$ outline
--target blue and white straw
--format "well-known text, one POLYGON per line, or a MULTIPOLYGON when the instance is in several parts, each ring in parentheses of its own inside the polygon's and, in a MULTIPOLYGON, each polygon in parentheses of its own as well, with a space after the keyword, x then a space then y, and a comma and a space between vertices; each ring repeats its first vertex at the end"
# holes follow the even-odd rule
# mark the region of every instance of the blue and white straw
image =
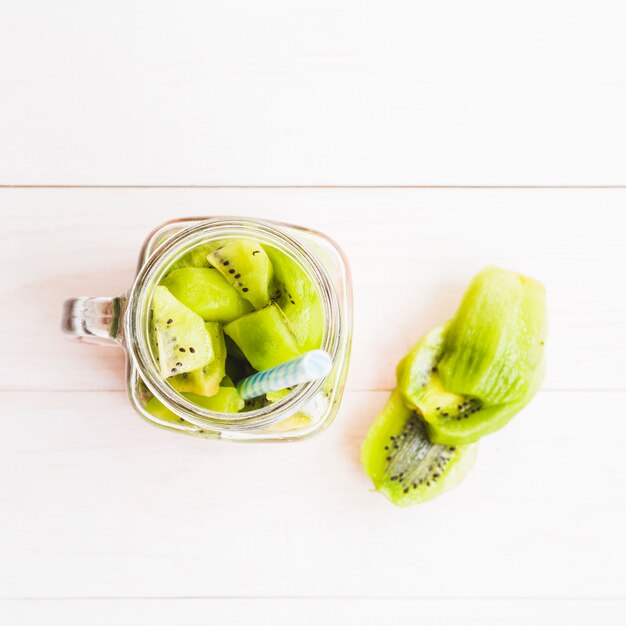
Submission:
POLYGON ((264 371, 255 374, 246 378, 238 384, 237 389, 242 399, 251 399, 275 391, 307 382, 320 379, 328 375, 332 368, 332 360, 329 354, 322 350, 313 350, 301 356, 264 371))

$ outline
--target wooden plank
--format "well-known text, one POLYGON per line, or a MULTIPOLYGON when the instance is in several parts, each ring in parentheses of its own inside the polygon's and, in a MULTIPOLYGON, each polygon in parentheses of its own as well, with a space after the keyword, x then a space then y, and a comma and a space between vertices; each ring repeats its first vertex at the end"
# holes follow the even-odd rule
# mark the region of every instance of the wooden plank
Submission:
POLYGON ((4 622, 16 626, 24 626, 43 623, 79 626, 88 623, 93 626, 147 622, 154 626, 167 626, 184 620, 185 626, 204 626, 208 622, 228 626, 252 624, 272 626, 291 625, 295 622, 301 626, 316 626, 321 623, 333 626, 337 624, 356 623, 367 625, 402 623, 408 621, 422 620, 433 626, 447 626, 452 623, 462 623, 471 626, 496 626, 503 623, 513 626, 525 626, 529 623, 547 625, 562 621, 575 624, 601 623, 605 626, 622 626, 626 615, 626 605, 623 601, 600 600, 547 600, 541 599, 523 600, 447 599, 443 600, 375 599, 280 600, 270 599, 243 600, 239 599, 141 599, 137 600, 45 600, 15 601, 0 603, 0 618, 4 616, 4 622))
POLYGON ((206 190, 127 190, 1 190, 0 264, 5 268, 0 286, 1 301, 11 304, 8 323, 0 324, 0 358, 3 364, 0 389, 116 389, 124 388, 122 352, 68 342, 58 331, 62 299, 75 295, 112 295, 124 291, 131 284, 140 243, 153 227, 169 218, 188 215, 239 214, 298 222, 330 234, 345 250, 352 264, 355 300, 354 346, 349 385, 351 389, 390 389, 394 384, 394 365, 422 333, 451 316, 470 277, 485 265, 497 264, 533 275, 547 284, 550 313, 546 389, 625 389, 626 353, 626 293, 623 273, 626 261, 622 224, 626 190, 206 190))
POLYGON ((147 0, 101 4, 25 0, 0 6, 0 138, 0 184, 424 184, 428 185, 579 184, 625 184, 626 130, 626 4, 612 0, 531 0, 513 5, 495 0, 374 3, 322 0, 296 7, 286 0, 185 3, 185 7, 147 0))
POLYGON ((541 392, 533 403, 505 429, 483 441, 476 466, 461 486, 428 505, 400 510, 372 491, 358 463, 359 444, 373 417, 386 400, 386 392, 350 392, 332 429, 303 444, 247 446, 197 440, 152 428, 132 413, 123 392, 0 392, 0 410, 3 432, 0 442, 0 550, 5 567, 0 568, 0 596, 5 598, 232 597, 363 597, 448 598, 498 597, 623 598, 626 587, 624 529, 626 522, 626 471, 621 448, 626 426, 617 409, 626 403, 625 392, 541 392))

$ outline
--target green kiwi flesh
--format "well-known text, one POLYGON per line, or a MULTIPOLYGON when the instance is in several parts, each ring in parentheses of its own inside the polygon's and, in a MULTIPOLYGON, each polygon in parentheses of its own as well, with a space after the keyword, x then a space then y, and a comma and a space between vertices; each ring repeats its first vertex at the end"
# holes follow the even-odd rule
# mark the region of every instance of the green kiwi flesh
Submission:
POLYGON ((238 346, 254 369, 261 371, 268 369, 298 356, 300 352, 293 332, 287 319, 281 309, 275 302, 266 307, 249 314, 232 322, 224 327, 224 331, 238 346))
MULTIPOLYGON (((321 346, 324 329, 324 312, 315 283, 299 263, 277 248, 249 239, 243 238, 212 241, 195 246, 171 265, 153 294, 150 342, 159 365, 160 376, 186 398, 218 398, 229 394, 222 389, 233 389, 244 378, 258 371, 265 370, 321 346)), ((280 400, 293 390, 288 389, 242 403, 238 410, 250 411, 280 400)), ((296 420, 309 422, 315 418, 303 412, 296 420)), ((165 413, 166 417, 178 421, 178 417, 165 413)), ((161 410, 154 400, 157 412, 161 410)))
POLYGON ((418 411, 427 424, 428 434, 433 442, 451 445, 468 444, 500 429, 533 398, 544 377, 543 347, 545 339, 545 292, 539 283, 515 273, 489 267, 473 279, 454 318, 444 327, 437 327, 425 335, 401 362, 397 371, 399 388, 407 402, 418 411))
POLYGON ((219 392, 220 384, 225 375, 226 349, 223 332, 219 324, 212 322, 206 322, 205 327, 210 336, 214 357, 210 362, 199 369, 177 375, 168 380, 175 389, 180 392, 189 392, 204 396, 211 396, 219 392))
POLYGON ((324 314, 317 289, 308 274, 293 260, 283 252, 270 246, 264 246, 271 261, 274 272, 274 287, 271 294, 272 299, 277 302, 290 322, 299 347, 303 352, 320 348, 324 329, 324 314))
POLYGON ((376 489, 386 495, 391 502, 399 506, 406 506, 426 501, 457 485, 471 469, 476 455, 477 445, 463 446, 450 446, 433 443, 429 438, 423 421, 417 413, 406 405, 402 393, 396 389, 372 425, 362 445, 361 458, 364 469, 373 482, 376 489))
POLYGON ((257 309, 269 303, 269 289, 272 278, 272 265, 266 252, 258 242, 251 240, 241 239, 232 242, 212 252, 207 258, 210 264, 217 269, 236 290, 257 309))
POLYGON ((159 367, 161 376, 165 379, 178 374, 198 369, 209 363, 213 358, 213 352, 211 340, 203 319, 179 301, 163 286, 157 286, 154 290, 151 305, 153 318, 152 325, 157 347, 159 367))
POLYGON ((161 283, 181 302, 208 322, 216 322, 227 323, 252 311, 252 305, 241 296, 239 292, 227 282, 225 278, 216 269, 208 268, 186 267, 168 273, 161 283))
POLYGON ((194 247, 175 262, 170 265, 167 271, 172 272, 182 268, 190 267, 203 268, 211 267, 206 257, 217 249, 229 244, 231 240, 219 240, 217 241, 211 241, 194 247))
POLYGON ((191 393, 183 394, 190 401, 206 409, 218 412, 227 413, 236 413, 242 410, 244 406, 244 402, 237 391, 235 387, 220 387, 217 393, 210 397, 208 397, 191 393))
MULTIPOLYGON (((203 408, 213 411, 223 413, 237 413, 244 408, 244 402, 234 387, 220 387, 216 394, 210 397, 189 393, 182 394, 185 398, 203 408)), ((152 397, 146 404, 145 407, 148 412, 161 420, 172 423, 183 423, 186 421, 177 415, 160 402, 156 397, 152 397)))

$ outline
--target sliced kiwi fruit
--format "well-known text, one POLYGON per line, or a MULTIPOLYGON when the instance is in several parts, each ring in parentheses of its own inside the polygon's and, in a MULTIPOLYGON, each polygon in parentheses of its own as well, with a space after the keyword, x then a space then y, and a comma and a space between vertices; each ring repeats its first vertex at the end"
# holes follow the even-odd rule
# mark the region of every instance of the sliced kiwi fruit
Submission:
POLYGON ((213 351, 210 336, 201 317, 192 311, 173 296, 165 286, 157 286, 154 290, 151 304, 152 314, 152 326, 157 348, 159 365, 161 376, 165 379, 178 374, 198 369, 209 363, 213 358, 213 351))
POLYGON ((426 422, 429 436, 433 442, 451 445, 469 444, 501 428, 533 398, 544 376, 543 349, 545 338, 545 295, 542 285, 524 276, 495 268, 487 268, 473 279, 454 318, 444 327, 435 328, 421 339, 398 367, 398 384, 407 402, 417 410, 426 422))
MULTIPOLYGON (((244 402, 234 387, 220 387, 216 394, 210 397, 189 393, 182 394, 185 398, 201 407, 212 411, 224 413, 236 413, 244 408, 244 402)), ((145 408, 149 413, 162 420, 174 423, 183 423, 185 420, 177 415, 160 402, 156 397, 152 397, 146 404, 145 408)))
POLYGON ((324 329, 324 315, 318 292, 309 275, 302 269, 298 263, 283 252, 271 246, 265 246, 265 250, 271 261, 274 272, 274 284, 271 296, 279 305, 289 320, 299 347, 303 351, 307 351, 320 348, 324 329))
POLYGON ((146 402, 145 409, 152 415, 163 421, 174 423, 184 423, 185 421, 169 409, 155 397, 153 396, 146 402))
POLYGON ((270 403, 274 403, 278 402, 287 396, 293 391, 293 387, 286 388, 271 392, 266 393, 266 398, 270 403))
POLYGON ((235 342, 251 365, 258 371, 266 370, 298 356, 300 352, 292 329, 287 319, 281 309, 275 302, 266 307, 249 314, 232 322, 224 327, 224 332, 235 342))
POLYGON ((171 265, 168 269, 169 272, 188 267, 205 268, 211 267, 207 258, 209 254, 213 253, 217 249, 229 244, 233 240, 219 240, 209 242, 195 246, 189 251, 171 265))
POLYGON ((219 392, 220 384, 225 375, 226 349, 223 332, 219 324, 212 322, 206 322, 205 327, 210 336, 214 357, 210 362, 199 369, 177 375, 168 380, 174 388, 181 392, 189 392, 204 396, 211 396, 219 392))
POLYGON ((208 262, 219 271, 230 284, 247 300, 257 309, 267 305, 270 298, 269 289, 273 274, 272 265, 266 252, 258 242, 246 239, 239 239, 219 248, 207 256, 208 262))
POLYGON ((228 283, 221 273, 212 268, 185 267, 168 273, 161 283, 181 302, 208 322, 216 322, 227 323, 252 311, 252 305, 240 295, 238 291, 228 283))
POLYGON ((237 391, 235 387, 220 387, 217 393, 210 397, 203 396, 190 393, 188 394, 182 394, 190 401, 202 407, 213 411, 225 413, 238 413, 244 406, 244 402, 237 391))
POLYGON ((387 404, 372 425, 362 446, 361 457, 364 468, 378 490, 385 494, 395 505, 404 506, 426 501, 455 486, 464 478, 473 464, 476 454, 477 445, 463 446, 450 446, 432 443, 428 436, 425 425, 419 415, 405 404, 402 393, 396 389, 392 394, 387 404))

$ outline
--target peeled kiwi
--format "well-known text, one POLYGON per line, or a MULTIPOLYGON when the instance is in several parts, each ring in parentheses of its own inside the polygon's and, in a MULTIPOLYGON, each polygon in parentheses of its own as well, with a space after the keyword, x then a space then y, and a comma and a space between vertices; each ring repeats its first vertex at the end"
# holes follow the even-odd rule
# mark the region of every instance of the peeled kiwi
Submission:
POLYGON ((202 318, 180 302, 163 286, 158 286, 154 289, 151 306, 153 317, 152 321, 154 337, 152 341, 156 340, 159 364, 161 375, 164 379, 178 374, 195 370, 209 363, 213 358, 212 344, 202 318))
POLYGON ((262 371, 299 356, 300 352, 292 329, 289 322, 280 308, 275 302, 266 307, 234 321, 224 327, 224 332, 235 342, 251 365, 258 371, 262 371))
POLYGON ((252 305, 241 296, 237 290, 229 284, 223 276, 216 269, 210 268, 186 267, 168 273, 161 283, 180 301, 203 318, 206 322, 216 322, 227 323, 252 311, 252 305))
POLYGON ((195 246, 169 267, 168 271, 172 272, 179 269, 188 267, 203 268, 211 267, 206 257, 217 249, 226 245, 231 242, 228 240, 217 240, 195 246))
POLYGON ((378 490, 385 494, 395 505, 404 506, 426 501, 455 486, 464 478, 473 464, 478 445, 462 446, 448 446, 434 443, 429 439, 424 423, 417 413, 406 405, 400 391, 396 390, 392 394, 387 404, 372 425, 362 446, 361 457, 364 468, 378 490))
POLYGON ((225 375, 226 348, 223 333, 219 324, 208 321, 205 325, 210 338, 214 357, 209 363, 200 368, 174 376, 169 381, 174 388, 181 392, 189 392, 204 396, 211 396, 217 393, 220 387, 220 383, 225 375))
POLYGON ((289 320, 298 344, 302 352, 320 348, 324 327, 324 317, 322 305, 315 285, 307 273, 291 258, 283 252, 270 246, 264 247, 272 263, 274 274, 274 287, 271 294, 272 299, 277 302, 289 320))
POLYGON ((398 385, 406 401, 418 411, 425 421, 430 439, 434 442, 451 445, 468 444, 501 428, 534 397, 544 376, 543 349, 545 337, 545 291, 540 283, 515 273, 495 268, 487 268, 473 279, 454 318, 444 327, 437 327, 422 338, 400 364, 398 371, 398 385))
POLYGON ((263 247, 256 241, 245 239, 238 239, 216 250, 207 256, 208 262, 219 271, 230 284, 247 300, 257 309, 269 303, 269 288, 273 274, 272 265, 263 247))
MULTIPOLYGON (((244 402, 234 387, 220 387, 216 394, 210 397, 199 395, 192 393, 184 393, 183 396, 190 401, 199 406, 213 411, 225 413, 238 413, 244 406, 244 402)), ((156 397, 152 397, 146 404, 145 408, 149 413, 162 420, 173 423, 183 423, 185 420, 181 418, 160 402, 156 397)))

